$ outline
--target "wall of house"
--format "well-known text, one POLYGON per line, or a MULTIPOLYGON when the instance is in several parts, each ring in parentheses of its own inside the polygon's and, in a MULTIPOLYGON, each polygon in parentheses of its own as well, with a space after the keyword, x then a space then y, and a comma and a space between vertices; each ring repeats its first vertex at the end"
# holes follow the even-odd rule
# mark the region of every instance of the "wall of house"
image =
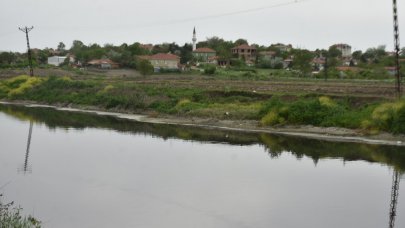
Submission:
POLYGON ((48 57, 48 61, 47 61, 49 65, 59 66, 64 62, 67 57, 55 56, 51 56, 53 57, 48 57))
POLYGON ((239 58, 244 58, 246 60, 255 61, 256 59, 256 49, 233 49, 232 52, 234 54, 238 54, 239 58))
POLYGON ((158 68, 171 69, 178 69, 179 60, 151 60, 150 61, 154 68, 158 68))
POLYGON ((196 52, 198 53, 193 53, 194 58, 198 61, 204 62, 208 62, 208 58, 216 56, 216 53, 204 53, 196 52))

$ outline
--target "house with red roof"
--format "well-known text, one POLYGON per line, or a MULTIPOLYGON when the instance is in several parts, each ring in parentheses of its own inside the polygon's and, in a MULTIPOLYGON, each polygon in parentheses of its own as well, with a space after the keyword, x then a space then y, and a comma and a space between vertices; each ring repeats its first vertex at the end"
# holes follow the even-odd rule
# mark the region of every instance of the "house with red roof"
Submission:
POLYGON ((216 51, 212 49, 205 47, 201 47, 203 48, 198 48, 192 52, 194 59, 199 63, 207 63, 212 62, 212 61, 216 55, 216 51))
POLYGON ((179 68, 180 62, 180 58, 179 56, 168 53, 160 53, 150 56, 139 56, 140 59, 145 59, 150 61, 156 72, 160 70, 161 69, 178 70, 179 68))
POLYGON ((244 44, 240 45, 231 49, 232 54, 236 55, 240 58, 245 60, 248 64, 248 62, 254 63, 256 60, 257 55, 257 51, 256 47, 248 45, 249 44, 244 44))

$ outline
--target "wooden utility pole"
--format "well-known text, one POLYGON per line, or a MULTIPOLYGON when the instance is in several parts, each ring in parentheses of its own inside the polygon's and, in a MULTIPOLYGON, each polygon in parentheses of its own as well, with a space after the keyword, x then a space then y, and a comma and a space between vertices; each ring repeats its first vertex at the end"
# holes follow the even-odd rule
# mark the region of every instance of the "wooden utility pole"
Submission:
POLYGON ((28 53, 28 58, 30 70, 30 75, 31 77, 34 76, 33 68, 32 63, 32 57, 30 47, 29 38, 28 34, 33 28, 33 26, 29 27, 31 28, 26 27, 22 28, 18 27, 20 28, 18 29, 26 34, 27 46, 28 51, 27 55, 28 53))

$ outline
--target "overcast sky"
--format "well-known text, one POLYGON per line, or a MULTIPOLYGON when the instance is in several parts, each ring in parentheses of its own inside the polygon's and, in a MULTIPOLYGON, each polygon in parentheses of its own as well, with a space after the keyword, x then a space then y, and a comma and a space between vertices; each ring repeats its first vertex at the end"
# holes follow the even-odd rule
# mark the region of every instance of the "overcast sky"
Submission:
MULTIPOLYGON (((102 45, 109 43, 117 45, 136 42, 149 43, 175 42, 181 45, 191 42, 193 26, 196 26, 198 40, 202 41, 209 37, 216 36, 233 41, 239 38, 245 38, 250 42, 268 46, 276 42, 289 43, 296 47, 311 49, 326 48, 335 43, 348 43, 356 50, 363 50, 380 45, 386 45, 388 51, 393 49, 392 0, 310 0, 293 2, 293 0, 158 0, 15 0, 0 0, 0 51, 26 51, 25 35, 18 30, 19 26, 34 26, 30 38, 32 48, 56 47, 59 42, 64 42, 69 48, 74 40, 80 40, 86 44, 95 43, 102 45)), ((399 22, 402 33, 401 46, 405 46, 405 33, 403 28, 405 24, 405 0, 399 0, 399 22)))

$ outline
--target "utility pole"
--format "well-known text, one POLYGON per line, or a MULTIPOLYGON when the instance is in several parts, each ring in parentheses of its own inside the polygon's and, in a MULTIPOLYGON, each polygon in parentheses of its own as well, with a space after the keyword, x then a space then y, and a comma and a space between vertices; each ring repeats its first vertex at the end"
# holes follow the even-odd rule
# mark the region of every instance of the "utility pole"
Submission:
POLYGON ((394 30, 394 46, 395 52, 396 72, 396 91, 399 98, 401 97, 401 81, 400 68, 399 55, 400 51, 399 34, 398 14, 397 1, 398 0, 393 0, 393 10, 394 30))
POLYGON ((18 29, 26 34, 27 45, 28 51, 28 56, 30 71, 30 75, 31 77, 34 76, 32 62, 32 57, 30 47, 29 38, 28 34, 33 28, 33 26, 29 27, 31 28, 26 27, 22 28, 18 27, 20 28, 18 29))
POLYGON ((395 226, 395 221, 397 208, 398 198, 399 188, 400 180, 401 176, 400 176, 399 172, 394 170, 393 173, 392 187, 391 194, 391 199, 389 215, 390 216, 389 221, 389 228, 394 228, 395 226))
POLYGON ((326 82, 328 78, 328 56, 326 56, 325 59, 324 70, 325 78, 324 78, 326 82))

